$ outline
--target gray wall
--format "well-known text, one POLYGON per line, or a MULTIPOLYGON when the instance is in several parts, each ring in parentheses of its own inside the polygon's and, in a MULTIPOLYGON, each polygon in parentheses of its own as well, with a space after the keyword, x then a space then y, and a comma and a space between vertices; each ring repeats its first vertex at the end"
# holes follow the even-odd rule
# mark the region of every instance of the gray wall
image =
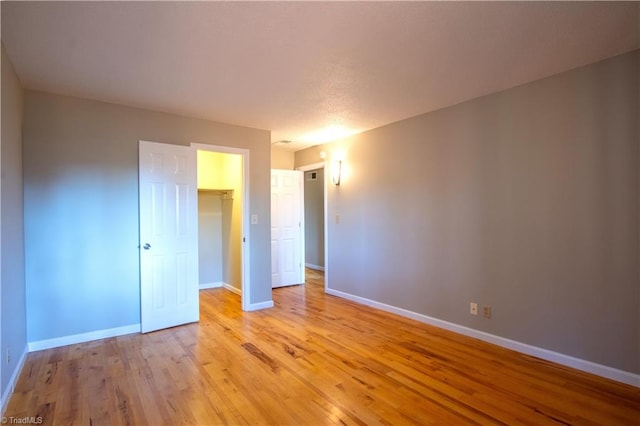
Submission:
MULTIPOLYGON (((444 109, 392 124, 322 147, 331 156, 343 152, 345 171, 341 187, 329 185, 328 204, 330 218, 340 214, 340 224, 329 219, 328 246, 329 288, 338 290, 514 340, 633 373, 640 373, 639 212, 639 126, 639 52, 634 52, 444 109), (469 301, 493 306, 493 319, 469 315, 469 301)), ((319 146, 296 154, 296 167, 318 161, 319 146)))
POLYGON ((1 155, 1 183, 0 187, 1 200, 0 229, 1 241, 1 256, 0 293, 1 308, 0 312, 1 336, 0 351, 1 355, 1 378, 0 395, 4 395, 10 380, 16 369, 20 357, 26 349, 27 338, 26 329, 26 315, 24 261, 22 167, 22 129, 23 89, 2 45, 1 52, 1 139, 0 145, 1 155), (8 348, 11 352, 11 359, 8 365, 5 358, 8 348))
POLYGON ((220 194, 206 191, 198 191, 198 210, 199 280, 199 284, 208 284, 219 283, 223 281, 223 260, 222 225, 222 200, 220 194))
POLYGON ((250 228, 251 303, 271 301, 270 264, 270 186, 270 132, 98 102, 26 90, 24 118, 24 175, 26 270, 29 342, 135 324, 140 322, 138 194, 138 141, 142 140, 187 145, 192 142, 230 146, 250 150, 249 214, 258 214, 260 222, 250 228))
POLYGON ((304 203, 305 237, 305 263, 321 267, 324 267, 324 169, 322 168, 316 170, 304 172, 304 203), (306 175, 312 172, 316 172, 316 180, 308 180, 306 175))

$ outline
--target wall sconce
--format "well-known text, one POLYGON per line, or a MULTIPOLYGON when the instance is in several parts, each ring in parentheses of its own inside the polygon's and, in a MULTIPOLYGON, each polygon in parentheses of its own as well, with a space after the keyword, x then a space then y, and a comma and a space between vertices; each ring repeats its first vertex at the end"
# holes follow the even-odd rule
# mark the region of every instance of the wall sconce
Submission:
POLYGON ((332 178, 333 184, 337 186, 340 185, 341 179, 341 165, 342 161, 338 160, 332 162, 332 166, 331 170, 332 174, 332 178))

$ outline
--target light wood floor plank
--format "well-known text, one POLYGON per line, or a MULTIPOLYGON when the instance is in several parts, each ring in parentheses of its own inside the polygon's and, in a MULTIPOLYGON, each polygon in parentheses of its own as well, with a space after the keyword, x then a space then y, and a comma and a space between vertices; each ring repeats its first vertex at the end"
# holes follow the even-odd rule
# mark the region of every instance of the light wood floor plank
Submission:
POLYGON ((212 425, 223 424, 256 425, 312 425, 329 424, 352 425, 466 424, 579 425, 640 425, 640 389, 594 376, 325 294, 322 274, 308 269, 308 285, 274 289, 274 309, 248 313, 241 312, 239 296, 220 288, 201 291, 201 322, 143 335, 137 334, 30 353, 5 417, 42 416, 45 425, 212 425))

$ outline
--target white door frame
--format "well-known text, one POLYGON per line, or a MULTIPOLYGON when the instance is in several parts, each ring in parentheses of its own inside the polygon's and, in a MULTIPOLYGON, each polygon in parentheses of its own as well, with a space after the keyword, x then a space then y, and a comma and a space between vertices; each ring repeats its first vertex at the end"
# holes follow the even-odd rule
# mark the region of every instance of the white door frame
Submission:
MULTIPOLYGON (((326 294, 328 287, 329 267, 328 246, 329 248, 328 233, 328 196, 327 192, 328 186, 328 180, 329 176, 326 172, 327 169, 325 160, 323 161, 295 168, 295 169, 303 172, 313 170, 324 169, 325 173, 323 173, 324 177, 323 187, 324 219, 324 270, 324 288, 326 294)), ((304 184, 303 186, 303 198, 304 196, 304 184)), ((303 199, 303 205, 304 203, 304 197, 303 199)))
POLYGON ((241 300, 242 310, 247 311, 252 310, 250 302, 250 251, 249 240, 250 229, 249 186, 249 155, 250 151, 246 149, 224 146, 204 144, 200 143, 191 143, 191 147, 196 150, 223 153, 241 155, 243 167, 242 198, 242 239, 243 237, 242 245, 241 268, 242 272, 241 295, 241 300))

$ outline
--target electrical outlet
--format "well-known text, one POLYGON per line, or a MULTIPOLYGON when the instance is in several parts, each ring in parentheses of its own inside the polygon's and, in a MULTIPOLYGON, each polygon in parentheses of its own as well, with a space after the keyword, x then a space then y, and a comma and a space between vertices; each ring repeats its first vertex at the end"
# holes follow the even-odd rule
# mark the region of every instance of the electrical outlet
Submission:
POLYGON ((341 216, 337 215, 335 217, 335 223, 338 224, 340 223, 340 217, 341 216))
POLYGON ((10 364, 11 360, 11 354, 10 349, 9 347, 6 351, 6 363, 9 364, 10 364))
POLYGON ((491 306, 486 305, 484 306, 483 307, 483 316, 488 319, 492 318, 491 317, 491 306))
POLYGON ((470 314, 473 315, 477 315, 478 313, 478 307, 477 303, 470 302, 470 314))

